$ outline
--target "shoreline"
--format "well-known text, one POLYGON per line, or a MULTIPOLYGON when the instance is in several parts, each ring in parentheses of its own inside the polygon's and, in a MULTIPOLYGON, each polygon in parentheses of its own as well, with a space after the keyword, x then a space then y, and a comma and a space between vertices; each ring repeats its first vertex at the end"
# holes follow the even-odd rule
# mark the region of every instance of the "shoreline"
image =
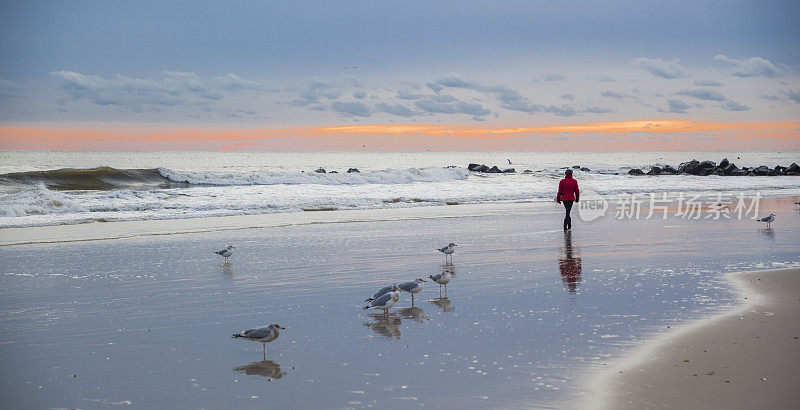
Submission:
POLYGON ((740 304, 719 314, 692 321, 670 332, 642 342, 642 346, 593 378, 590 384, 591 395, 582 407, 589 408, 625 408, 636 409, 666 407, 677 408, 796 408, 800 403, 800 392, 796 388, 797 377, 793 371, 800 365, 800 351, 800 268, 788 268, 740 272, 725 274, 736 289, 740 304))

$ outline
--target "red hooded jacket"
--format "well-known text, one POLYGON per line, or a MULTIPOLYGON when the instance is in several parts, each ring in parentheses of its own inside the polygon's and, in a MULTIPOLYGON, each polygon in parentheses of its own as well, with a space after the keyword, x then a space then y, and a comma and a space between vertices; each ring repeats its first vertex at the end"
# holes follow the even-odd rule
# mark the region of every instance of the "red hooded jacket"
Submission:
POLYGON ((560 182, 557 197, 557 202, 564 201, 579 201, 579 190, 577 181, 570 175, 566 175, 560 182))

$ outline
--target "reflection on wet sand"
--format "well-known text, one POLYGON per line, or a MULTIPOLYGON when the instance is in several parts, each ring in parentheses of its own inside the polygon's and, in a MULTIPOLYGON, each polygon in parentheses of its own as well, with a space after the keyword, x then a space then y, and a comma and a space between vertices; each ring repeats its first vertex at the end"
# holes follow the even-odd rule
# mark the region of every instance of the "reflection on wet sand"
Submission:
POLYGON ((442 309, 443 312, 450 312, 454 310, 454 309, 450 300, 446 297, 441 297, 439 298, 431 299, 430 302, 434 305, 442 309))
POLYGON ((226 275, 233 275, 234 273, 232 265, 226 263, 222 265, 222 273, 226 275))
POLYGON ((420 323, 428 320, 427 316, 424 314, 424 310, 418 307, 412 306, 412 307, 401 309, 396 312, 400 317, 410 319, 420 323))
POLYGON ((370 313, 369 317, 374 321, 362 323, 366 326, 370 327, 372 331, 383 337, 390 339, 400 339, 401 335, 399 327, 402 321, 400 317, 397 316, 397 312, 393 312, 389 314, 379 313, 370 313))
POLYGON ((759 229, 759 232, 766 237, 770 239, 774 239, 774 234, 775 236, 774 230, 771 228, 766 228, 762 229, 759 229))
MULTIPOLYGON (((577 288, 581 281, 582 265, 581 257, 573 255, 573 248, 571 235, 571 231, 564 231, 564 257, 558 260, 559 267, 562 278, 562 281, 570 293, 576 293, 577 288)), ((579 249, 576 248, 577 252, 574 253, 579 254, 579 249)))
POLYGON ((281 366, 275 362, 270 360, 264 360, 237 367, 233 369, 248 375, 255 375, 273 379, 278 379, 287 373, 281 370, 281 366))

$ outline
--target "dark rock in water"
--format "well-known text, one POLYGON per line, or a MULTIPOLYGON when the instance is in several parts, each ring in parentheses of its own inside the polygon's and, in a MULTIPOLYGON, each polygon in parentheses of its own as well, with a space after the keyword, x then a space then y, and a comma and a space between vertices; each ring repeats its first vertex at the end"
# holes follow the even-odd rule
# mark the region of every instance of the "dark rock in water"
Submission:
POLYGON ((755 173, 751 171, 751 172, 748 173, 747 176, 756 176, 756 175, 755 173))
POLYGON ((726 174, 726 175, 737 176, 744 176, 748 175, 748 172, 744 170, 740 169, 735 169, 726 174))
POLYGON ((347 173, 360 173, 360 171, 356 168, 349 168, 347 171, 347 173))
POLYGON ((723 166, 721 162, 719 168, 722 169, 725 175, 732 175, 733 170, 738 170, 738 169, 735 164, 729 162, 723 166))
POLYGON ((678 171, 681 173, 696 174, 699 170, 700 162, 694 159, 690 161, 679 164, 678 171))
POLYGON ((582 167, 579 169, 583 172, 590 172, 591 170, 587 167, 582 167))
POLYGON ((800 174, 800 167, 797 163, 793 163, 785 170, 785 174, 790 175, 796 175, 800 174))
POLYGON ((723 176, 725 175, 725 171, 718 167, 714 169, 712 173, 716 175, 723 176))
POLYGON ((468 169, 468 170, 478 172, 488 172, 490 168, 483 164, 469 164, 468 169))
POLYGON ((647 173, 647 175, 660 175, 662 169, 660 167, 656 166, 652 166, 650 170, 647 173))
POLYGON ((777 165, 774 169, 775 174, 778 175, 783 175, 785 172, 787 168, 779 165, 777 165))
POLYGON ((769 175, 769 171, 771 171, 772 170, 767 167, 762 165, 754 169, 753 172, 756 175, 761 176, 765 176, 769 175))
POLYGON ((338 174, 338 171, 333 170, 335 171, 331 171, 328 173, 333 174, 338 174))
POLYGON ((514 173, 516 172, 514 168, 508 168, 503 170, 503 173, 514 173))
POLYGON ((669 165, 667 165, 661 170, 661 174, 669 174, 674 175, 679 173, 679 171, 669 165))
POLYGON ((719 168, 726 168, 729 164, 729 162, 727 158, 723 158, 723 159, 719 164, 719 168))
POLYGON ((713 172, 713 168, 702 168, 704 169, 700 169, 698 173, 694 175, 704 176, 707 176, 711 174, 713 172))
POLYGON ((325 169, 320 167, 321 168, 319 168, 313 172, 317 173, 326 173, 326 170, 325 169))
POLYGON ((528 174, 533 173, 533 171, 528 169, 527 169, 523 171, 523 174, 528 174))
POLYGON ((578 165, 575 165, 571 167, 574 169, 579 169, 582 167, 578 165))
POLYGON ((484 172, 491 173, 500 173, 504 172, 497 167, 498 166, 493 166, 493 167, 489 169, 486 171, 484 172))
POLYGON ((716 167, 716 163, 712 161, 702 161, 699 166, 701 170, 702 169, 712 169, 716 167))
POLYGON ((634 168, 628 171, 629 176, 630 175, 644 175, 644 172, 641 170, 637 168, 634 168))

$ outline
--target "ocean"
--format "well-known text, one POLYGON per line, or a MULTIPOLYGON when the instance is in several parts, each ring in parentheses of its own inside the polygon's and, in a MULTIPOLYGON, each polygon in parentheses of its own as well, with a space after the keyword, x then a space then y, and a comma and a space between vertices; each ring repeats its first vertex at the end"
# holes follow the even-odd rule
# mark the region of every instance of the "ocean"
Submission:
POLYGON ((179 219, 217 216, 355 209, 384 209, 463 204, 486 204, 509 201, 552 201, 565 168, 579 166, 574 172, 582 187, 607 196, 642 193, 713 192, 758 192, 765 196, 794 195, 800 193, 800 176, 765 176, 747 177, 679 175, 639 176, 627 175, 629 169, 678 164, 694 159, 719 162, 725 157, 740 167, 788 165, 800 159, 799 151, 688 152, 684 151, 563 152, 210 152, 98 152, 2 151, 0 155, 0 227, 43 226, 108 221, 179 219), (470 172, 466 169, 470 162, 515 169, 515 173, 490 174, 470 172))

